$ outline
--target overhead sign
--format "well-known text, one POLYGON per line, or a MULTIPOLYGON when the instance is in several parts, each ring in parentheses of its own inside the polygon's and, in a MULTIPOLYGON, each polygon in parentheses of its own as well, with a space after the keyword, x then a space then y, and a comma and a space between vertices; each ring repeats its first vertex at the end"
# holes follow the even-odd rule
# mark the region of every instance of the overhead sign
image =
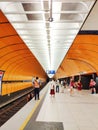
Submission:
POLYGON ((47 70, 46 73, 49 74, 55 74, 55 70, 47 70))

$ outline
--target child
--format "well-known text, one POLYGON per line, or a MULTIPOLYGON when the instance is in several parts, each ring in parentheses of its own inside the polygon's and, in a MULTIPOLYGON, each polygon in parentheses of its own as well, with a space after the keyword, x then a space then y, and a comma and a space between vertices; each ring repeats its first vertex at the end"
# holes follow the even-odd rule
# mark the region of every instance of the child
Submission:
POLYGON ((55 86, 51 84, 51 87, 50 92, 51 96, 55 97, 55 86))

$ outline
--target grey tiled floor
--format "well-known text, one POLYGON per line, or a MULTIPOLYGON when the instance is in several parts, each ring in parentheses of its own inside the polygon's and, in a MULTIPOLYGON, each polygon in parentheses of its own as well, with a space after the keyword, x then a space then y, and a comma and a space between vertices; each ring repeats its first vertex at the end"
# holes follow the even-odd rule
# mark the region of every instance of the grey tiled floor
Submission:
POLYGON ((63 124, 59 122, 33 122, 29 124, 25 127, 25 129, 23 130, 65 130, 63 128, 63 124))
POLYGON ((48 121, 50 122, 44 121, 36 121, 36 118, 43 103, 45 99, 46 95, 44 97, 40 102, 40 103, 37 108, 33 115, 26 126, 25 126, 24 130, 64 130, 63 125, 63 123, 62 122, 58 122, 56 121, 57 122, 52 121, 54 122, 48 121))
POLYGON ((64 93, 56 93, 55 98, 54 98, 49 95, 49 90, 48 92, 44 102, 42 106, 38 116, 36 120, 38 121, 45 122, 43 121, 52 122, 63 122, 64 130, 98 130, 98 95, 96 94, 90 94, 90 91, 88 90, 82 90, 81 93, 78 93, 75 89, 73 96, 70 96, 68 89, 67 90, 66 88, 64 93))

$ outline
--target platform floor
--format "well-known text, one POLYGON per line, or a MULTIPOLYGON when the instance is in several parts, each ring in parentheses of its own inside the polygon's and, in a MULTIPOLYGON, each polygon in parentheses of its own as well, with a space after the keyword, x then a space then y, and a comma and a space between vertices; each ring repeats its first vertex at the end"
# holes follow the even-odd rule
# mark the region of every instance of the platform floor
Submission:
MULTIPOLYGON (((9 120, 4 126, 2 126, 0 130, 8 130, 14 128, 12 129, 16 130, 51 130, 98 130, 98 94, 90 94, 90 90, 82 90, 81 93, 79 93, 75 90, 74 89, 74 94, 71 96, 70 97, 69 90, 70 89, 66 89, 65 88, 64 93, 56 93, 55 98, 50 96, 49 91, 49 83, 46 87, 47 89, 45 90, 46 96, 44 94, 43 99, 42 97, 40 101, 34 101, 34 99, 27 104, 24 108, 24 114, 23 112, 21 116, 21 113, 23 110, 20 111, 19 116, 16 121, 14 118, 16 117, 14 115, 13 120, 10 120, 10 125, 7 124, 9 124, 9 120), (26 116, 26 111, 28 111, 28 114, 30 118, 24 123, 24 121, 20 122, 22 123, 20 124, 19 120, 24 117, 25 114, 26 116), (38 104, 38 109, 36 113, 36 115, 34 118, 34 114, 28 109, 32 109, 36 106, 36 103, 38 104), (17 122, 17 126, 19 123, 20 125, 19 127, 15 128, 14 123, 17 122), (14 127, 10 128, 8 127, 11 125, 14 127), (31 107, 31 104, 35 104, 31 107), (26 106, 29 105, 28 107, 26 106)), ((43 93, 39 93, 42 95, 43 95, 43 93)), ((26 121, 26 118, 25 119, 26 121)))
POLYGON ((73 96, 70 96, 68 89, 67 90, 66 88, 64 93, 56 93, 56 94, 55 98, 50 97, 49 92, 48 90, 48 92, 44 102, 38 115, 36 121, 40 121, 55 122, 63 122, 63 124, 64 130, 98 130, 98 95, 96 94, 90 94, 90 91, 86 90, 82 90, 81 93, 78 93, 75 89, 73 96))

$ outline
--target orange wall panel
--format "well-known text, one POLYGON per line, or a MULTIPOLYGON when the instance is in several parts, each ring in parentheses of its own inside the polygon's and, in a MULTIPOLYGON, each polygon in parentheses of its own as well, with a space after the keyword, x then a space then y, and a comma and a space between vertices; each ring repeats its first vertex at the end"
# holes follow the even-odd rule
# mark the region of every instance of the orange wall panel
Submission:
POLYGON ((3 95, 17 91, 21 90, 22 89, 27 88, 31 86, 32 82, 25 83, 21 83, 17 82, 18 81, 29 80, 33 81, 32 80, 32 78, 36 76, 45 80, 47 79, 47 76, 45 72, 40 64, 35 57, 28 48, 23 41, 19 36, 16 31, 4 15, 0 10, 0 62, 0 70, 6 71, 5 72, 3 77, 3 81, 11 81, 13 82, 11 83, 8 82, 7 84, 3 83, 2 88, 2 95, 3 95), (16 81, 15 84, 13 81, 16 81))

